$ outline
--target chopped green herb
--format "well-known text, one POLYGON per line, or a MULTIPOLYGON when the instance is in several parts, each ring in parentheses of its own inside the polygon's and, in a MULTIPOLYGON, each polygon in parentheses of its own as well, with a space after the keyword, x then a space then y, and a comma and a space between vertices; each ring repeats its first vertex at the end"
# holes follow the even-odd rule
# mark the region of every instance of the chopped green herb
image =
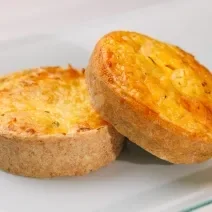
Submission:
POLYGON ((155 61, 150 57, 148 57, 152 62, 152 63, 156 65, 155 61))
POLYGON ((61 124, 57 121, 53 121, 55 122, 52 122, 52 125, 55 127, 59 127, 60 125, 61 124))

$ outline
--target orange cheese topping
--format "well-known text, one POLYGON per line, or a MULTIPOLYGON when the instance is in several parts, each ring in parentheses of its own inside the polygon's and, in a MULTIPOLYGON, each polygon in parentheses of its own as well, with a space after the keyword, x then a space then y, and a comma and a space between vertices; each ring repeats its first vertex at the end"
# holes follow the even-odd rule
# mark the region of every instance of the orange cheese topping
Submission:
POLYGON ((70 133, 73 131, 77 131, 96 128, 106 124, 93 109, 90 104, 90 101, 84 78, 84 74, 77 71, 70 67, 63 69, 59 67, 47 67, 45 68, 33 69, 15 73, 4 77, 0 79, 0 100, 1 104, 0 119, 0 126, 5 130, 13 131, 19 134, 65 134, 70 133))
POLYGON ((137 102, 146 106, 158 114, 161 118, 170 122, 191 132, 204 134, 212 139, 212 74, 204 67, 197 62, 193 56, 177 47, 151 38, 147 36, 132 32, 113 32, 104 37, 101 41, 102 49, 103 61, 106 61, 109 80, 111 84, 115 85, 118 91, 125 95, 129 96, 137 102))

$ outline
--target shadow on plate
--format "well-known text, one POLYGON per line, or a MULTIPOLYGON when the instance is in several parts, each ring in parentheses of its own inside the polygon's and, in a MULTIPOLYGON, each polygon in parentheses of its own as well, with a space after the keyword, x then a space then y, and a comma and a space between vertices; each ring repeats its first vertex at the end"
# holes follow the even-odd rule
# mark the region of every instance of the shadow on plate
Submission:
POLYGON ((123 151, 121 155, 119 156, 117 160, 124 161, 131 163, 138 164, 149 164, 166 165, 172 165, 172 164, 168 162, 158 158, 155 156, 146 151, 140 147, 133 143, 128 140, 126 140, 125 146, 123 151))

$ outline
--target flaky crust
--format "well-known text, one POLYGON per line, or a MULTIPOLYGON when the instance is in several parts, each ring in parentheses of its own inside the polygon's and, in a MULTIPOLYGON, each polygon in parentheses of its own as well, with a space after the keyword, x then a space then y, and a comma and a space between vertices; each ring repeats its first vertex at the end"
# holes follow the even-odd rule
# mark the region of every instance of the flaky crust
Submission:
POLYGON ((0 168, 8 172, 18 175, 33 177, 43 178, 61 176, 74 176, 83 175, 107 165, 111 162, 114 161, 121 151, 123 144, 123 136, 118 133, 112 126, 104 126, 98 129, 94 129, 72 134, 72 135, 60 135, 19 137, 14 134, 6 134, 3 132, 0 133, 0 168))
POLYGON ((102 48, 103 42, 101 39, 97 44, 94 50, 85 73, 86 79, 94 108, 98 111, 105 120, 109 122, 122 134, 127 137, 133 142, 140 146, 151 153, 164 160, 174 163, 179 164, 183 163, 188 164, 201 162, 210 159, 212 156, 212 142, 210 138, 199 134, 193 134, 167 121, 161 119, 153 111, 141 104, 121 94, 121 89, 117 89, 112 85, 111 80, 106 73, 111 69, 111 64, 107 64, 107 59, 102 57, 104 51, 102 48))

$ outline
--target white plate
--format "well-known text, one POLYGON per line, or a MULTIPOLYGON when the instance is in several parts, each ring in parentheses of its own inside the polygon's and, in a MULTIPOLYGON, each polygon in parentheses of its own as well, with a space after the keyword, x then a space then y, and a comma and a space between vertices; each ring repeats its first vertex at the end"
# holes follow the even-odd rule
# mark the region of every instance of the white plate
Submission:
MULTIPOLYGON (((93 211, 116 212, 163 211, 179 211, 186 208, 195 207, 202 203, 206 205, 212 196, 212 161, 194 165, 171 165, 149 154, 132 144, 128 143, 127 147, 122 155, 112 164, 85 177, 60 178, 48 180, 40 180, 15 176, 0 171, 0 212, 35 212, 39 211, 64 212, 89 212, 93 211)), ((55 35, 44 35, 40 34, 9 42, 0 43, 0 66, 1 74, 7 73, 21 69, 49 65, 66 65, 70 63, 78 67, 86 67, 90 52, 100 36, 113 29, 121 29, 136 30, 179 45, 191 52, 203 63, 212 69, 212 31, 210 27, 212 18, 212 0, 177 0, 137 10, 131 12, 84 24, 62 33, 55 35)))

